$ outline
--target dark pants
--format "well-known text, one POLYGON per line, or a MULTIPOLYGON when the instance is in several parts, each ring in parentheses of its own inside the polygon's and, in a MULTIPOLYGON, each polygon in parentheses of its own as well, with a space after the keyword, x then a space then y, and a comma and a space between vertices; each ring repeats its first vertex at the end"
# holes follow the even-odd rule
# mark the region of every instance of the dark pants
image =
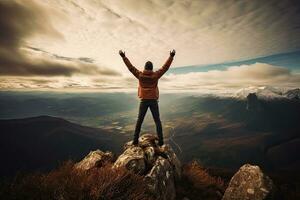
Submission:
POLYGON ((156 125, 156 129, 159 140, 159 145, 163 145, 163 136, 162 127, 160 119, 159 112, 158 101, 154 99, 143 99, 140 101, 139 112, 135 130, 134 139, 134 144, 137 144, 142 124, 147 111, 148 107, 150 107, 151 112, 156 125))

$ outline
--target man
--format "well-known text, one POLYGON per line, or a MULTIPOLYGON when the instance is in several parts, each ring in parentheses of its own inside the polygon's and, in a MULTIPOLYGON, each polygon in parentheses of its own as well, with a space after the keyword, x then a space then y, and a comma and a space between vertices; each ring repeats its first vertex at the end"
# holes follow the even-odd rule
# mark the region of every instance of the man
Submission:
POLYGON ((159 98, 158 81, 162 76, 169 68, 172 62, 175 55, 175 50, 170 51, 170 56, 162 67, 158 70, 154 72, 153 69, 153 65, 151 61, 146 61, 143 71, 140 71, 134 67, 126 56, 124 51, 120 50, 119 53, 130 72, 139 80, 138 95, 141 100, 140 102, 138 118, 136 124, 133 143, 135 145, 137 145, 142 124, 148 108, 149 107, 156 125, 156 129, 159 140, 159 145, 161 146, 164 144, 163 139, 163 135, 161 122, 159 114, 158 99, 159 98))

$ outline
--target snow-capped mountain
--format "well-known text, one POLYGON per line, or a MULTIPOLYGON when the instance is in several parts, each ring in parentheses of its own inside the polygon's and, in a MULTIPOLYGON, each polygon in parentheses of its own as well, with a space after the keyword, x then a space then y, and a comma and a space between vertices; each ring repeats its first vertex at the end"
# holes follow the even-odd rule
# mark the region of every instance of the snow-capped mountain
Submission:
POLYGON ((290 90, 289 90, 286 92, 284 94, 285 97, 291 99, 300 99, 300 89, 298 88, 290 90))
POLYGON ((237 91, 233 96, 233 97, 237 98, 244 99, 251 93, 255 93, 259 99, 278 99, 282 98, 295 99, 299 99, 300 95, 300 88, 289 90, 281 88, 277 88, 270 86, 263 86, 261 87, 251 87, 243 88, 237 91))

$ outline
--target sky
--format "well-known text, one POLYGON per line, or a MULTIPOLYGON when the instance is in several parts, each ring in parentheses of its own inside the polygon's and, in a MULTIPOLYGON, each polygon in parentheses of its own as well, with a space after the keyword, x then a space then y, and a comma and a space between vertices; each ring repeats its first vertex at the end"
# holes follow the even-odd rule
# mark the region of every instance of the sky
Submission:
POLYGON ((94 90, 103 92, 136 91, 138 82, 129 72, 118 54, 119 49, 124 50, 127 56, 138 69, 143 70, 144 63, 149 60, 153 62, 155 70, 159 69, 169 56, 169 51, 173 49, 177 52, 170 70, 159 82, 159 86, 162 92, 170 92, 229 93, 245 87, 255 87, 270 86, 282 88, 295 88, 300 86, 300 2, 289 0, 272 0, 266 1, 254 0, 142 0, 0 0, 0 90, 49 90, 82 91, 94 90))

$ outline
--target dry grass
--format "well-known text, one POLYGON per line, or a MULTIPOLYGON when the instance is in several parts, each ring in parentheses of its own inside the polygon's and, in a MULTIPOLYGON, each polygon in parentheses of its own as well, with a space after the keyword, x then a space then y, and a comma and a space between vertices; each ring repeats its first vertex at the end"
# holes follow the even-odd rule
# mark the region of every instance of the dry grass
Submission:
POLYGON ((177 188, 178 198, 179 199, 184 197, 188 197, 189 199, 198 200, 196 199, 216 200, 221 199, 223 194, 225 190, 225 185, 223 180, 219 177, 214 177, 209 174, 198 162, 194 161, 190 163, 183 166, 182 177, 182 179, 177 188))
MULTIPOLYGON (((36 173, 29 175, 17 175, 12 182, 5 182, 0 179, 0 199, 11 200, 79 200, 147 200, 153 199, 147 191, 146 185, 143 181, 143 177, 134 174, 124 168, 112 169, 110 164, 106 164, 100 168, 95 169, 85 172, 74 169, 74 163, 70 161, 64 163, 61 167, 48 173, 36 173)), ((208 171, 195 161, 184 165, 182 171, 182 179, 176 185, 177 199, 182 200, 184 196, 194 200, 220 200, 230 179, 234 172, 223 170, 221 169, 208 171), (213 173, 215 176, 210 175, 213 173)), ((286 200, 300 199, 300 178, 296 173, 278 172, 270 175, 277 187, 279 199, 286 200)))
POLYGON ((209 174, 204 168, 195 161, 191 162, 191 163, 184 166, 183 173, 186 178, 193 183, 193 186, 197 188, 205 188, 213 186, 220 188, 223 188, 224 186, 224 181, 219 177, 214 177, 209 174))
MULTIPOLYGON (((124 168, 112 169, 110 164, 84 172, 74 168, 74 162, 68 161, 59 168, 48 173, 36 173, 29 175, 16 176, 13 182, 1 188, 0 195, 0 199, 13 200, 64 200, 132 200, 150 200, 154 198, 147 192, 147 188, 141 176, 132 173, 124 168)), ((180 200, 184 197, 195 200, 199 199, 214 200, 221 199, 224 188, 224 184, 221 178, 213 177, 203 168, 196 162, 192 162, 183 166, 182 180, 177 185, 177 196, 180 200)))
POLYGON ((143 182, 141 177, 132 173, 124 168, 112 169, 110 165, 84 172, 73 169, 73 162, 67 162, 58 169, 46 174, 34 174, 21 177, 16 177, 12 184, 7 187, 6 191, 2 192, 2 197, 0 196, 1 199, 17 199, 24 200, 29 199, 33 200, 37 199, 46 200, 62 200, 60 199, 69 200, 75 199, 82 200, 88 199, 95 200, 109 200, 113 199, 120 200, 126 199, 139 200, 150 200, 151 196, 146 191, 146 186, 143 182))

